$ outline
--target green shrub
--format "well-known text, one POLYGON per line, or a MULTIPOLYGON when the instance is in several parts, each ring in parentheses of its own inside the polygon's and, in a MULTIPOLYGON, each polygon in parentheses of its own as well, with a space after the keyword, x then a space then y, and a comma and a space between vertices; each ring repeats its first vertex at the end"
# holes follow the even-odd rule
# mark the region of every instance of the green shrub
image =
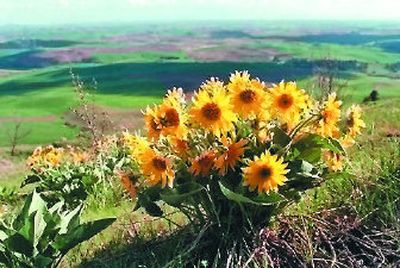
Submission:
POLYGON ((18 215, 9 224, 2 222, 0 229, 0 263, 7 267, 57 267, 64 255, 72 248, 95 235, 107 227, 114 222, 115 218, 102 219, 85 223, 80 223, 80 218, 82 206, 77 207, 71 211, 63 211, 64 202, 58 202, 53 207, 48 207, 46 202, 42 199, 40 195, 34 191, 33 193, 28 196, 22 209, 18 215))

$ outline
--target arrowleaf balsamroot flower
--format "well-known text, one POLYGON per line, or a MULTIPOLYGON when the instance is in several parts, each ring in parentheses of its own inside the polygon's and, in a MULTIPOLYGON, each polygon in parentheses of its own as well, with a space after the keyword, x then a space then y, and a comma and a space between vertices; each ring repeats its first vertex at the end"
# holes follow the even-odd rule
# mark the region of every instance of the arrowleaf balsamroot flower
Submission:
POLYGON ((130 155, 133 160, 137 160, 140 156, 146 149, 150 147, 150 142, 144 137, 137 135, 131 135, 131 134, 127 132, 123 132, 122 137, 122 142, 124 145, 129 151, 130 155))
POLYGON ((271 100, 271 104, 270 111, 272 117, 277 119, 283 124, 287 124, 289 129, 293 129, 300 121, 302 112, 307 108, 307 103, 308 97, 304 91, 298 88, 295 82, 285 82, 283 81, 269 89, 269 97, 271 100))
POLYGON ((122 184, 125 189, 129 194, 132 199, 136 198, 137 194, 137 190, 133 182, 130 177, 130 174, 125 172, 119 171, 120 172, 116 172, 116 174, 120 179, 122 184))
POLYGON ((287 169, 287 164, 283 162, 283 158, 280 158, 276 155, 272 155, 267 151, 259 157, 255 156, 254 160, 249 163, 247 167, 243 168, 244 184, 248 186, 252 190, 258 189, 258 192, 264 192, 268 193, 271 191, 278 191, 278 186, 282 186, 287 179, 285 175, 290 171, 287 169))
POLYGON ((344 166, 343 159, 344 161, 344 156, 340 155, 340 154, 329 151, 325 151, 323 155, 324 161, 325 159, 325 164, 327 165, 328 169, 334 172, 340 171, 343 170, 344 166))
POLYGON ((364 122, 361 118, 362 112, 360 106, 356 105, 352 105, 348 110, 347 112, 346 125, 348 129, 348 133, 351 137, 355 137, 361 133, 361 129, 366 127, 365 123, 364 122))
POLYGON ((244 139, 234 143, 232 143, 226 138, 222 140, 224 144, 227 148, 225 152, 216 159, 215 164, 216 169, 219 170, 219 174, 223 176, 227 173, 228 169, 229 169, 233 170, 235 167, 237 163, 241 158, 243 155, 245 151, 245 146, 248 142, 244 139))
POLYGON ((142 173, 146 178, 146 183, 151 186, 153 186, 161 182, 163 188, 168 185, 168 187, 172 187, 174 182, 175 174, 172 164, 171 160, 157 153, 152 148, 147 148, 141 155, 139 159, 139 163, 142 173))
POLYGON ((188 157, 188 153, 190 149, 188 141, 185 139, 181 139, 177 137, 173 137, 169 139, 172 151, 179 157, 186 160, 188 157))
POLYGON ((191 165, 188 170, 190 172, 195 175, 208 176, 214 166, 215 159, 216 153, 212 150, 205 150, 201 155, 196 157, 192 160, 191 165))
POLYGON ((199 126, 218 137, 234 129, 234 124, 237 120, 237 115, 233 112, 229 97, 224 89, 214 80, 210 81, 203 85, 199 92, 197 92, 193 101, 193 105, 189 112, 191 117, 191 121, 199 126), (214 89, 212 85, 216 85, 214 89))
POLYGON ((337 100, 335 93, 329 95, 327 100, 324 103, 323 108, 320 113, 322 118, 318 122, 318 124, 316 132, 323 137, 338 137, 339 133, 338 123, 340 119, 341 111, 340 109, 342 102, 337 100))
POLYGON ((230 77, 230 82, 227 86, 229 92, 231 97, 231 102, 233 106, 233 111, 237 113, 241 117, 245 119, 250 117, 254 117, 259 113, 267 111, 266 102, 266 98, 265 87, 264 83, 256 79, 250 79, 250 75, 246 72, 237 72, 230 77))
POLYGON ((174 135, 178 137, 184 138, 187 133, 187 126, 186 128, 187 117, 186 113, 183 112, 184 108, 182 103, 182 99, 183 93, 175 89, 168 92, 162 104, 157 106, 152 109, 148 107, 145 112, 144 116, 146 128, 148 130, 148 134, 151 139, 158 139, 161 135, 165 136, 174 135))

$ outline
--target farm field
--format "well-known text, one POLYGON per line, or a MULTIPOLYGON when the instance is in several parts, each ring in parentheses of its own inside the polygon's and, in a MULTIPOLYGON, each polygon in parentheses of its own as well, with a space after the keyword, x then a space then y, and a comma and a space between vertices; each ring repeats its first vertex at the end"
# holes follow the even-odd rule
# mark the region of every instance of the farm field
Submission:
POLYGON ((120 110, 143 108, 147 105, 158 101, 166 90, 175 87, 182 87, 186 91, 195 90, 205 78, 215 76, 226 79, 233 70, 246 70, 266 81, 295 80, 307 87, 324 64, 325 59, 333 60, 335 76, 348 81, 347 98, 359 102, 375 87, 383 98, 398 96, 399 92, 396 88, 399 76, 400 53, 393 48, 400 39, 400 34, 389 24, 385 33, 376 33, 379 26, 370 24, 350 26, 345 23, 318 27, 255 23, 246 26, 223 24, 200 27, 193 25, 176 25, 151 27, 151 25, 125 25, 109 27, 80 28, 76 31, 65 29, 4 29, 0 46, 0 98, 1 146, 7 146, 6 132, 15 122, 22 119, 24 127, 30 130, 31 134, 23 140, 22 144, 34 144, 51 143, 62 137, 70 139, 77 133, 78 129, 65 126, 65 115, 77 103, 71 79, 70 70, 88 84, 97 81, 94 103, 102 107, 120 110), (44 136, 41 128, 51 126, 52 131, 44 136))

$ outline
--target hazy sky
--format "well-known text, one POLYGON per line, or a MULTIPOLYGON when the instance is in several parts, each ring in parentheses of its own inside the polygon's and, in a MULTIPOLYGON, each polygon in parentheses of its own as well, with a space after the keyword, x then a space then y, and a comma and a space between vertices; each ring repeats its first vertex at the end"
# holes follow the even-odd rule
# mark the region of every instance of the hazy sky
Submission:
POLYGON ((400 20, 400 0, 0 0, 0 24, 41 24, 99 22, 123 22, 141 20, 218 20, 237 19, 246 20, 251 19, 258 20, 269 19, 290 20, 307 19, 362 20, 400 20))

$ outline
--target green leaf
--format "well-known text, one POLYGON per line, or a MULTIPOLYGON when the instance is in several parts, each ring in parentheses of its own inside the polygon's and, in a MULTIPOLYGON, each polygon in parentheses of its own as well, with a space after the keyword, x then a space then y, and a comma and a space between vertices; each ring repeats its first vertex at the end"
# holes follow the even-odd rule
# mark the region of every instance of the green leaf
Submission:
POLYGON ((301 139, 294 144, 294 148, 296 148, 302 151, 309 149, 320 147, 319 148, 327 149, 333 152, 338 153, 343 153, 345 152, 339 141, 335 139, 331 138, 325 138, 320 136, 316 134, 311 134, 305 137, 306 138, 301 139))
POLYGON ((316 163, 320 161, 321 159, 322 152, 320 147, 314 147, 316 148, 311 148, 303 150, 297 157, 297 159, 302 159, 311 163, 316 163))
POLYGON ((145 202, 142 207, 144 207, 144 208, 149 215, 155 217, 161 217, 163 215, 163 211, 161 209, 156 203, 152 202, 145 202))
POLYGON ((36 248, 42 238, 42 236, 44 232, 46 227, 47 227, 47 223, 45 221, 44 216, 41 212, 37 212, 35 215, 34 219, 33 238, 33 247, 36 248))
MULTIPOLYGON (((288 190, 291 188, 298 190, 305 190, 317 186, 315 185, 322 181, 318 170, 310 163, 306 161, 302 160, 297 160, 290 163, 289 167, 290 171, 287 175, 289 179, 285 184, 284 188, 288 190)), ((286 192, 285 195, 286 197, 286 192)))
POLYGON ((29 184, 31 184, 41 181, 41 179, 38 175, 32 174, 34 175, 29 175, 25 177, 24 181, 22 182, 20 186, 21 188, 29 184))
POLYGON ((82 205, 79 206, 74 209, 74 210, 67 213, 61 218, 60 226, 60 230, 59 233, 62 234, 67 233, 68 230, 72 228, 74 228, 80 224, 80 214, 82 209, 82 205))
POLYGON ((102 219, 95 221, 82 224, 73 229, 67 231, 67 233, 57 236, 53 245, 54 248, 59 250, 64 254, 77 245, 84 241, 89 239, 106 228, 114 222, 117 218, 105 218, 107 219, 102 219))
POLYGON ((34 218, 36 217, 37 213, 38 212, 34 212, 34 213, 25 218, 24 219, 24 223, 19 230, 16 231, 23 236, 26 240, 33 244, 34 236, 34 218))
POLYGON ((2 230, 0 230, 0 241, 4 241, 7 237, 8 239, 8 237, 7 233, 2 230))
POLYGON ((56 259, 48 257, 40 255, 36 257, 33 262, 35 268, 36 267, 50 267, 50 263, 51 264, 56 261, 54 260, 56 259))
POLYGON ((281 129, 277 127, 276 127, 271 130, 271 132, 275 133, 273 135, 273 143, 283 148, 289 144, 291 140, 290 136, 281 129))
POLYGON ((331 151, 338 153, 345 153, 345 151, 343 147, 340 142, 337 139, 329 138, 328 139, 330 143, 333 147, 332 146, 331 151))
POLYGON ((267 194, 258 195, 258 196, 254 198, 250 198, 238 193, 236 193, 229 189, 220 182, 219 183, 219 184, 221 191, 225 196, 228 199, 234 201, 238 203, 245 203, 260 206, 268 206, 276 204, 285 200, 285 198, 279 194, 274 192, 267 194))
POLYGON ((29 224, 28 220, 31 219, 33 224, 33 219, 31 215, 36 212, 40 214, 43 214, 46 210, 47 212, 47 207, 45 202, 35 190, 32 194, 28 195, 26 199, 22 210, 13 223, 13 227, 15 230, 19 230, 23 228, 24 226, 25 230, 25 232, 27 239, 29 236, 32 240, 33 236, 30 235, 28 236, 28 229, 32 229, 34 227, 29 227, 30 222, 29 224))
POLYGON ((30 257, 33 253, 33 250, 32 243, 25 238, 25 237, 18 233, 16 233, 8 237, 4 242, 4 244, 8 250, 17 252, 21 253, 26 256, 30 257))
POLYGON ((137 203, 134 210, 136 210, 142 207, 146 210, 146 212, 152 216, 156 217, 160 217, 163 213, 159 206, 155 203, 156 201, 160 200, 160 194, 162 190, 161 186, 156 185, 158 186, 151 187, 138 194, 137 203))
POLYGON ((160 194, 161 199, 167 203, 168 204, 173 206, 177 206, 183 202, 188 200, 190 197, 203 190, 204 188, 203 186, 197 183, 193 182, 188 182, 177 186, 172 189, 166 189, 165 192, 160 194))

